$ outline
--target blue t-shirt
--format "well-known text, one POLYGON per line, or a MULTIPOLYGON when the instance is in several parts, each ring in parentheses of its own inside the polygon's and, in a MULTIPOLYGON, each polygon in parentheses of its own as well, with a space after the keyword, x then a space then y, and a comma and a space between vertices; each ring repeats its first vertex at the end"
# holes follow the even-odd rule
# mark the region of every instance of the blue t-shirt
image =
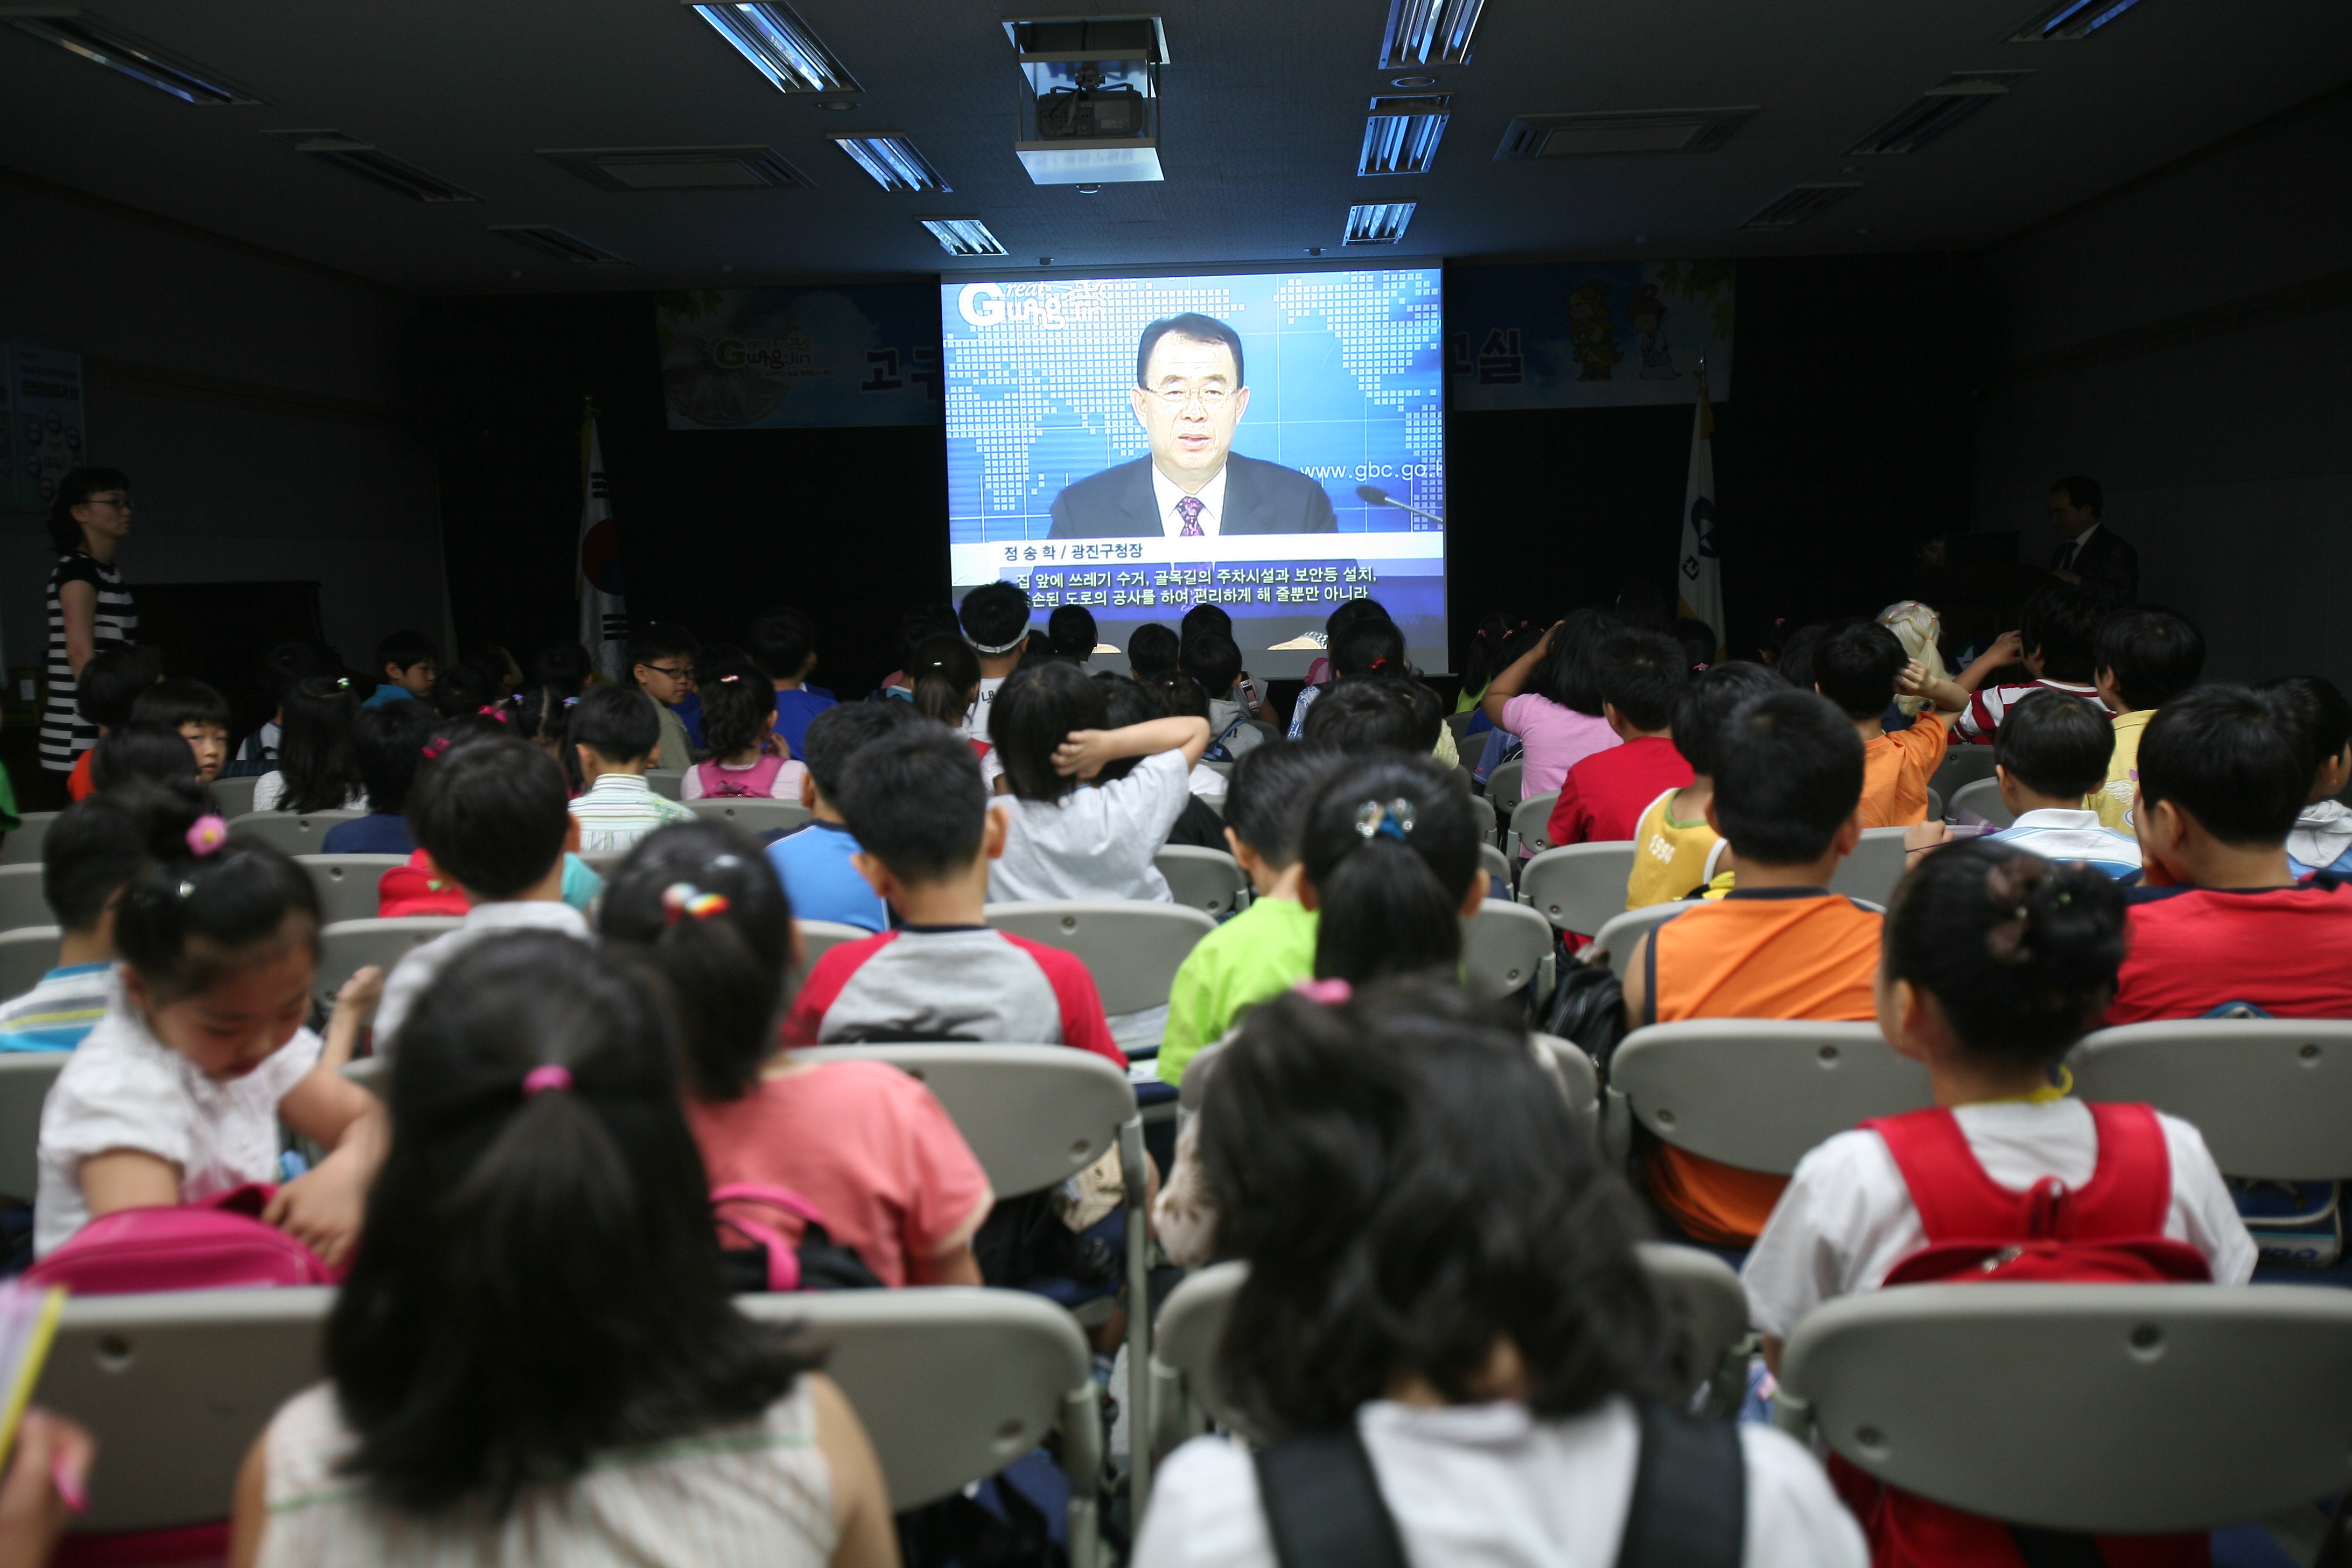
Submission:
POLYGON ((793 757, 803 756, 803 740, 808 724, 820 712, 837 704, 836 696, 824 689, 804 686, 800 689, 777 690, 775 731, 788 742, 793 757))
POLYGON ((888 928, 887 907, 850 861, 860 847, 845 826, 816 819, 771 845, 766 852, 784 886, 796 918, 838 922, 878 932, 888 928))
POLYGON ((375 708, 401 700, 416 701, 421 700, 404 688, 388 681, 383 681, 362 703, 362 707, 375 708))
POLYGON ((416 847, 404 815, 373 814, 340 823, 329 829, 322 842, 322 852, 331 854, 384 854, 411 855, 416 847))
POLYGON ((690 745, 698 751, 706 746, 702 728, 702 706, 698 693, 689 693, 683 702, 671 706, 671 711, 678 717, 686 730, 690 745))

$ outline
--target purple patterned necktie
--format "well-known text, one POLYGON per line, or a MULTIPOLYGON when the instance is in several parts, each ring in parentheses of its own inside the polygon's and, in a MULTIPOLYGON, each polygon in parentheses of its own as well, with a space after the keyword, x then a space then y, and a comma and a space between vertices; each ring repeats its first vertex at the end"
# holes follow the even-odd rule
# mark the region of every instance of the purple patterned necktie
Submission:
POLYGON ((1176 503, 1175 510, 1183 521, 1179 537, 1198 537, 1204 535, 1199 521, 1200 515, 1205 509, 1205 503, 1195 496, 1185 496, 1176 503))

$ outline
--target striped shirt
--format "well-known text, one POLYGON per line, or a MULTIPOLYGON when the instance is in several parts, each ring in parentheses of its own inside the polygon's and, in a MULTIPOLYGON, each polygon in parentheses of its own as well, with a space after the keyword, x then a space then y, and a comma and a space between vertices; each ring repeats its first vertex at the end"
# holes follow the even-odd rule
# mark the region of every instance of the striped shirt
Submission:
POLYGON ((695 820, 695 814, 682 805, 654 794, 644 775, 609 773, 600 775, 587 792, 570 803, 570 810, 581 828, 580 853, 626 851, 651 832, 669 825, 695 820))
POLYGON ((2043 679, 2023 683, 2000 686, 1978 690, 1951 725, 1955 742, 1990 744, 2008 710, 2027 696, 2044 689, 2091 701, 2105 710, 2095 687, 2043 679))
POLYGON ((58 1052, 73 1050, 105 1015, 116 984, 111 962, 65 966, 48 971, 31 991, 0 1005, 0 1052, 58 1052))
POLYGON ((79 754, 96 745, 98 728, 80 715, 78 706, 78 682, 68 652, 60 589, 67 582, 90 583, 98 592, 92 630, 92 652, 132 642, 138 621, 135 605, 119 569, 78 549, 60 557, 48 578, 46 593, 48 630, 47 673, 49 694, 37 741, 42 768, 57 773, 69 773, 79 754))

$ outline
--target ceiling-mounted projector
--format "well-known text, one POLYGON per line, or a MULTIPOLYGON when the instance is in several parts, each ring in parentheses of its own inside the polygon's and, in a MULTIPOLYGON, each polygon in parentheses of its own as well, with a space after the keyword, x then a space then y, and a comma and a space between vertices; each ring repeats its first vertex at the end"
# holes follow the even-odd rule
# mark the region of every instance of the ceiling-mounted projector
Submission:
POLYGON ((1163 178, 1157 153, 1159 67, 1167 59, 1164 33, 1158 16, 1036 19, 1005 22, 1024 78, 1021 111, 1022 133, 1014 147, 1034 184, 1064 184, 1157 181, 1163 178))

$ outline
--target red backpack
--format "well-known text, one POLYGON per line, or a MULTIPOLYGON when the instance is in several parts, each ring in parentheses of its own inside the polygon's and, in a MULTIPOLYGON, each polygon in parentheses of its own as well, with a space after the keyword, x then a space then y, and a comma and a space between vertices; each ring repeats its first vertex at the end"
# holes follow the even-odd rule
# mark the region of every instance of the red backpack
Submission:
MULTIPOLYGON (((2096 1132, 2097 1159, 2091 1179, 2076 1190, 2048 1175, 2022 1194, 2002 1186, 1983 1171, 1951 1111, 1936 1108, 1863 1123, 1882 1137, 1903 1176, 1926 1236, 1926 1244, 1891 1270, 1885 1284, 1979 1282, 2179 1283, 2210 1280, 2208 1263, 2195 1248, 2163 1235, 2172 1191, 2168 1152, 2156 1112, 2145 1104, 2089 1104, 2096 1132)), ((1870 1539, 1874 1568, 2026 1568, 2025 1542, 2052 1535, 1975 1515, 1890 1488, 1832 1454, 1831 1478, 1870 1539)), ((2208 1536, 2198 1534, 2089 1537, 2107 1568, 2200 1568, 2210 1561, 2208 1536)))
POLYGON ((93 1220, 25 1272, 29 1284, 65 1286, 77 1294, 98 1295, 195 1289, 319 1285, 338 1282, 341 1271, 332 1270, 304 1243, 258 1218, 276 1189, 248 1184, 192 1204, 121 1209, 93 1220))

